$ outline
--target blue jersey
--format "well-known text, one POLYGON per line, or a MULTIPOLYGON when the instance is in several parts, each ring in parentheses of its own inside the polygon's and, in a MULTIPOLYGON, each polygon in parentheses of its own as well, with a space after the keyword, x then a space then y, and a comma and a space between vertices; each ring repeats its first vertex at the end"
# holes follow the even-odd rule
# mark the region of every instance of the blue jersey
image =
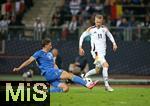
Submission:
POLYGON ((53 56, 51 52, 45 52, 42 50, 40 50, 36 52, 32 55, 36 60, 38 64, 39 69, 40 67, 41 73, 42 74, 46 72, 46 71, 51 69, 54 68, 54 61, 53 56))

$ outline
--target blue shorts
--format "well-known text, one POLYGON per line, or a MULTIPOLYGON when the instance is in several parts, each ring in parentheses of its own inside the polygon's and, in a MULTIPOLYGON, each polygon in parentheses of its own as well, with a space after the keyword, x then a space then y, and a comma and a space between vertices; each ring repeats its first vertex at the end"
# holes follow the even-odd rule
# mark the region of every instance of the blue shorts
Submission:
POLYGON ((61 82, 60 79, 61 73, 62 75, 63 70, 59 69, 53 69, 55 68, 48 70, 47 69, 46 74, 45 72, 43 76, 45 77, 45 78, 52 86, 57 87, 58 87, 61 82))

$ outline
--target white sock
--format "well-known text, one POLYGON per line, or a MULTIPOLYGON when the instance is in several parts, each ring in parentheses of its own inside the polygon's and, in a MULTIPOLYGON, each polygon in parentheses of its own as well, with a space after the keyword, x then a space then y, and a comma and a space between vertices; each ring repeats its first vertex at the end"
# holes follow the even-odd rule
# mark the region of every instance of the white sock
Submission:
POLYGON ((89 77, 88 76, 96 74, 96 70, 94 69, 93 69, 89 71, 85 74, 85 77, 89 77))
POLYGON ((105 86, 109 86, 108 79, 108 68, 104 67, 102 71, 103 78, 105 86))

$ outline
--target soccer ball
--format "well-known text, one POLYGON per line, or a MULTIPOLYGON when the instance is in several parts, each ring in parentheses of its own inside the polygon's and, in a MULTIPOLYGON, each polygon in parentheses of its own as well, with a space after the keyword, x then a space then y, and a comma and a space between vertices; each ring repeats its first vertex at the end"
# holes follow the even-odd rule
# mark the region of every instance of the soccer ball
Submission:
POLYGON ((87 82, 88 83, 89 83, 93 82, 91 78, 84 78, 83 80, 87 82))

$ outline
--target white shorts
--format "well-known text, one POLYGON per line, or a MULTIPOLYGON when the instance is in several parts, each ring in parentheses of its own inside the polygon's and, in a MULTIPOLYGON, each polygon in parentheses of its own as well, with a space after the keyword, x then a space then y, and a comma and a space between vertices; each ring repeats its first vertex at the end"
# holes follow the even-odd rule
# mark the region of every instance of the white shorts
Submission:
POLYGON ((96 52, 91 51, 91 53, 94 59, 95 59, 94 63, 96 66, 97 67, 101 67, 103 63, 107 62, 106 61, 105 57, 105 53, 99 53, 98 51, 96 55, 96 52), (97 59, 96 57, 97 54, 97 59))

